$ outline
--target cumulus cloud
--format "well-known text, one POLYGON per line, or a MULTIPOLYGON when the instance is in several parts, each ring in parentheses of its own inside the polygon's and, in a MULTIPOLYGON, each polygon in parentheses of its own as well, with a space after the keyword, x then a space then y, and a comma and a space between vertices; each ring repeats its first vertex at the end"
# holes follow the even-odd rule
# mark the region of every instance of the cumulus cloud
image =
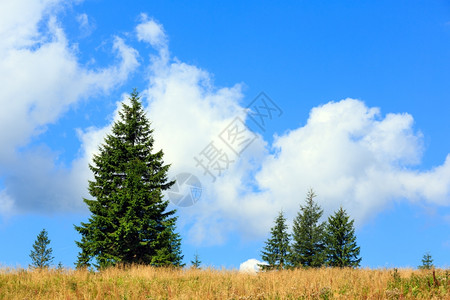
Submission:
POLYGON ((240 272, 244 273, 255 274, 260 271, 259 263, 260 264, 264 264, 264 263, 256 259, 248 259, 248 260, 240 264, 239 271, 240 272))
POLYGON ((142 13, 141 17, 143 21, 136 27, 137 37, 139 41, 143 41, 148 43, 152 46, 158 49, 167 47, 167 37, 164 31, 162 26, 152 19, 148 19, 148 16, 142 13))
MULTIPOLYGON (((257 175, 257 180, 261 188, 269 190, 281 201, 287 210, 296 210, 308 187, 314 187, 319 196, 319 200, 329 213, 341 205, 348 209, 359 223, 381 209, 388 201, 405 198, 413 194, 408 194, 405 188, 404 176, 415 178, 424 174, 409 168, 420 162, 423 147, 420 133, 414 132, 412 115, 404 114, 388 114, 383 118, 377 108, 369 108, 361 101, 353 99, 346 99, 338 102, 332 102, 312 109, 307 124, 276 138, 273 145, 277 153, 267 156, 263 162, 261 171, 257 175)), ((447 188, 450 182, 447 177, 447 188)))
POLYGON ((16 1, 2 1, 0 4, 0 34, 1 42, 0 53, 4 54, 6 49, 28 47, 46 38, 39 33, 38 26, 44 15, 55 9, 62 1, 54 0, 31 1, 29 0, 18 0, 16 1))
POLYGON ((59 210, 63 207, 72 208, 76 206, 74 201, 80 202, 79 191, 75 191, 68 177, 73 176, 70 171, 60 169, 54 165, 55 155, 48 149, 17 150, 21 147, 28 145, 31 140, 46 130, 46 126, 58 120, 74 103, 98 93, 105 93, 125 81, 138 65, 136 50, 126 45, 122 38, 116 37, 113 43, 113 50, 117 55, 119 63, 103 68, 89 69, 80 64, 74 48, 67 39, 54 13, 65 2, 55 0, 39 1, 21 0, 19 1, 3 1, 0 5, 0 54, 2 58, 0 62, 0 78, 3 85, 0 91, 0 104, 6 109, 0 110, 0 128, 13 128, 13 130, 3 130, 0 134, 0 175, 5 176, 4 187, 0 199, 0 207, 10 210, 12 202, 18 210, 59 210))

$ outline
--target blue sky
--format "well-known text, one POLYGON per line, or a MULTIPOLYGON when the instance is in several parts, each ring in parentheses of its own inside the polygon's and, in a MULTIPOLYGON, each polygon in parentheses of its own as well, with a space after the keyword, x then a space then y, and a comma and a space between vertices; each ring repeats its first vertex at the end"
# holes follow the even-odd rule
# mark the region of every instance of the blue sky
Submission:
POLYGON ((73 241, 80 239, 72 225, 86 220, 89 214, 83 202, 90 173, 87 164, 116 117, 118 107, 135 86, 142 93, 144 105, 155 129, 156 147, 164 149, 166 161, 172 164, 171 177, 186 171, 198 177, 203 189, 201 198, 194 206, 178 209, 178 228, 182 236, 186 264, 198 253, 204 265, 235 268, 248 259, 260 259, 260 252, 277 212, 283 209, 291 223, 310 186, 314 189, 327 217, 342 204, 354 219, 364 267, 415 267, 428 250, 438 266, 448 267, 450 246, 450 147, 448 114, 450 110, 450 4, 445 1, 287 1, 282 4, 266 1, 252 1, 219 3, 200 1, 179 2, 171 1, 105 1, 21 0, 0 3, 0 100, 3 108, 0 112, 0 242, 0 265, 27 267, 32 244, 42 227, 48 230, 56 262, 73 267, 78 250, 73 241), (193 160, 212 142, 233 160, 215 182, 193 160), (219 137, 237 118, 246 122, 256 138, 238 157, 230 151, 219 137), (246 113, 246 107, 263 91, 281 110, 260 130, 246 113))

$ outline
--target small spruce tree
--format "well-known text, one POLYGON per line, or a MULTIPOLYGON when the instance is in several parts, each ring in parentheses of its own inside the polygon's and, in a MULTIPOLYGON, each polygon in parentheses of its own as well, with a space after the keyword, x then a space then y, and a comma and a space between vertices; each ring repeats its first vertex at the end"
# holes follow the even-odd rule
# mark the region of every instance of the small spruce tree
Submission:
POLYGON ((286 268, 289 266, 289 250, 290 236, 287 231, 288 228, 286 224, 286 219, 281 211, 278 216, 275 220, 275 225, 271 229, 271 234, 270 238, 266 241, 266 245, 263 250, 261 256, 263 261, 264 261, 268 264, 259 264, 259 267, 263 270, 278 270, 286 268))
POLYGON ((325 258, 324 250, 325 250, 324 240, 325 222, 318 223, 323 213, 323 211, 316 202, 315 203, 313 198, 317 196, 311 188, 307 194, 305 206, 300 206, 300 210, 293 223, 293 229, 291 251, 291 264, 295 267, 303 266, 306 267, 320 267, 324 264, 325 258))
POLYGON ((360 247, 357 246, 354 225, 354 220, 350 220, 345 210, 341 207, 335 214, 329 217, 325 236, 325 243, 327 255, 327 265, 334 267, 358 267, 362 258, 359 257, 360 251, 360 247))
POLYGON ((39 234, 33 246, 33 250, 31 250, 30 257, 32 261, 31 266, 37 268, 48 268, 52 262, 54 258, 52 255, 53 250, 49 246, 50 242, 47 231, 44 228, 39 234))
POLYGON ((201 264, 201 261, 200 261, 198 253, 196 252, 194 256, 194 258, 191 262, 192 266, 192 268, 199 269, 201 264))
POLYGON ((433 263, 433 259, 430 253, 428 252, 424 254, 422 260, 422 265, 417 268, 421 269, 428 270, 433 268, 434 267, 433 263))

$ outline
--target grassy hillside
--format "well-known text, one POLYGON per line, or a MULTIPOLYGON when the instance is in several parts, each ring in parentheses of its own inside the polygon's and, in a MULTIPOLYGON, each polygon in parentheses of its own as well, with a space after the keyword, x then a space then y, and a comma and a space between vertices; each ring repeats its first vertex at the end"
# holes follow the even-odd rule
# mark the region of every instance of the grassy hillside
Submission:
POLYGON ((64 270, 36 270, 32 271, 8 269, 2 269, 0 275, 0 299, 406 299, 410 298, 425 299, 450 299, 449 286, 450 271, 436 269, 434 277, 432 270, 413 270, 407 269, 395 270, 341 269, 317 269, 284 271, 253 274, 244 274, 232 271, 155 269, 150 267, 136 266, 128 269, 112 268, 97 273, 86 271, 64 270))

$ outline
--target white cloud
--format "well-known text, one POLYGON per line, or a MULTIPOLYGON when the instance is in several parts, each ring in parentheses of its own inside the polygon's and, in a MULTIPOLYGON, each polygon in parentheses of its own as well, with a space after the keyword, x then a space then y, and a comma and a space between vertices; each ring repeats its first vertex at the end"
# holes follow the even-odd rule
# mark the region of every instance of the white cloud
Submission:
POLYGON ((80 203, 80 191, 84 190, 84 185, 75 190, 70 184, 70 180, 62 179, 72 176, 69 170, 62 170, 54 165, 56 155, 48 149, 34 149, 18 152, 19 147, 27 146, 31 140, 46 130, 46 126, 57 121, 74 103, 93 95, 107 92, 124 82, 138 66, 137 51, 126 45, 121 38, 116 37, 113 44, 113 49, 119 60, 117 64, 103 68, 89 69, 79 63, 76 51, 67 39, 55 16, 55 10, 60 8, 66 1, 45 1, 21 0, 19 1, 1 1, 0 6, 0 56, 0 79, 4 84, 0 92, 0 103, 3 108, 0 112, 0 128, 11 128, 0 132, 0 175, 5 176, 3 193, 9 196, 0 198, 0 207, 10 206, 11 201, 18 210, 29 209, 46 211, 51 210, 60 210, 64 207, 72 209, 80 203), (46 200, 52 203, 47 208, 46 200), (30 169, 34 164, 36 169, 30 169))
POLYGON ((26 47, 32 46, 41 41, 46 39, 46 36, 41 34, 38 28, 39 22, 53 10, 63 1, 57 0, 41 0, 37 1, 29 0, 18 0, 14 1, 0 1, 0 38, 1 42, 0 49, 0 54, 3 54, 6 49, 26 47))
MULTIPOLYGON (((83 68, 78 64, 77 59, 63 33, 56 23, 55 19, 51 18, 48 24, 48 34, 52 37, 51 41, 31 47, 23 48, 10 47, 6 49, 4 44, 0 45, 0 49, 7 53, 0 62, 0 78, 7 83, 0 91, 0 98, 6 108, 0 112, 0 128, 6 128, 12 123, 17 130, 11 131, 3 131, 0 137, 0 144, 5 145, 1 151, 12 151, 15 147, 25 145, 32 135, 40 132, 43 126, 54 121, 73 103, 84 97, 100 92, 105 92, 126 79, 129 73, 137 67, 137 52, 126 45, 121 38, 116 37, 113 48, 122 60, 120 64, 96 71, 83 68)), ((43 34, 36 34, 38 38, 43 34)))
POLYGON ((291 131, 284 135, 276 138, 273 146, 278 150, 277 154, 268 156, 263 162, 261 172, 256 175, 260 188, 270 190, 288 211, 296 211, 299 203, 304 197, 307 188, 311 186, 317 191, 321 205, 330 213, 342 204, 360 224, 369 217, 374 215, 389 202, 398 199, 423 200, 440 204, 449 205, 448 198, 450 194, 450 165, 447 160, 445 164, 427 172, 421 172, 411 167, 419 163, 422 155, 422 146, 421 133, 414 133, 412 116, 405 114, 389 114, 382 119, 378 109, 366 107, 362 101, 347 99, 336 103, 332 102, 313 109, 305 126, 291 131))
POLYGON ((261 264, 265 264, 264 263, 256 259, 248 259, 248 260, 240 264, 239 271, 240 272, 244 273, 255 274, 260 271, 260 267, 257 265, 261 264))
POLYGON ((141 16, 143 22, 139 24, 136 28, 137 36, 139 41, 144 41, 148 43, 157 49, 163 48, 167 47, 167 37, 164 31, 162 26, 152 19, 149 20, 147 15, 143 14, 141 16))

